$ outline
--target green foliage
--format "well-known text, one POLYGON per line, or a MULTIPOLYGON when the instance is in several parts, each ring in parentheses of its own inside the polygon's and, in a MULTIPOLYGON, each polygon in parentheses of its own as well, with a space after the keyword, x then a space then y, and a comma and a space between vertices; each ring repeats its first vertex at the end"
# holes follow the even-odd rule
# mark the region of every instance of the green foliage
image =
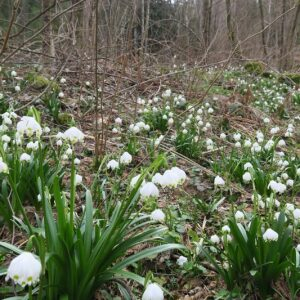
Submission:
POLYGON ((235 287, 239 287, 246 291, 249 287, 254 292, 258 291, 261 297, 265 299, 273 293, 273 285, 290 266, 290 256, 293 250, 293 245, 291 237, 291 230, 286 226, 284 214, 281 214, 278 221, 274 221, 271 225, 272 229, 278 233, 278 240, 274 241, 265 241, 262 232, 262 226, 266 228, 267 224, 263 224, 260 218, 256 215, 251 221, 251 225, 245 226, 233 219, 229 220, 230 233, 233 240, 228 240, 224 234, 224 250, 219 255, 217 259, 205 251, 206 255, 216 268, 218 274, 222 277, 226 284, 228 289, 232 291, 235 287), (221 260, 220 264, 218 260, 221 260))
POLYGON ((296 105, 300 105, 300 92, 295 92, 292 96, 292 100, 296 105))
POLYGON ((261 74, 263 73, 265 68, 263 64, 261 62, 257 61, 253 61, 246 63, 244 66, 245 70, 248 72, 252 74, 261 74))
POLYGON ((292 86, 296 84, 300 84, 300 73, 284 73, 278 77, 278 81, 284 83, 285 83, 292 86))

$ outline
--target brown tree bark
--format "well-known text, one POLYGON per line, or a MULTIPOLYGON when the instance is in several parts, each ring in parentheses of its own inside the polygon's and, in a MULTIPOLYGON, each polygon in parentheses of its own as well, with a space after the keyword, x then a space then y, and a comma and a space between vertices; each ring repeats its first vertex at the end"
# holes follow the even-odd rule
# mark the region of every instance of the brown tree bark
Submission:
POLYGON ((258 4, 259 4, 260 15, 260 19, 262 32, 261 36, 262 40, 262 46, 264 58, 264 60, 266 59, 268 54, 267 51, 266 38, 264 29, 265 23, 264 16, 264 12, 262 0, 259 0, 258 4))
POLYGON ((226 18, 226 22, 227 26, 228 36, 231 46, 231 50, 235 49, 237 46, 237 48, 234 55, 237 58, 241 58, 241 51, 239 45, 238 47, 238 43, 235 30, 232 19, 232 13, 231 4, 231 0, 226 0, 226 14, 227 14, 226 18))

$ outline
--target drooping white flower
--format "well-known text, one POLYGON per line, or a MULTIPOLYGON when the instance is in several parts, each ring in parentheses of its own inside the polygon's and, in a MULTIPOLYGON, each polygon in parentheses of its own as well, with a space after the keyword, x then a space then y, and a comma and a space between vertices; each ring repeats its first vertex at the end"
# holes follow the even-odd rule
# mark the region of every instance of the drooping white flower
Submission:
POLYGON ((171 90, 172 89, 168 89, 166 90, 162 93, 162 97, 165 98, 170 97, 172 93, 171 90))
POLYGON ((60 91, 62 92, 59 92, 58 97, 60 98, 64 98, 65 94, 64 96, 64 92, 60 91))
POLYGON ((79 165, 81 161, 79 160, 81 159, 75 158, 74 160, 74 164, 77 165, 79 165))
POLYGON ((222 177, 218 176, 216 176, 214 180, 214 185, 217 186, 224 186, 225 184, 225 182, 222 177))
POLYGON ((152 178, 152 180, 151 181, 155 184, 157 184, 161 185, 163 179, 163 175, 159 174, 161 173, 156 173, 152 178))
POLYGON ((250 173, 249 172, 245 172, 243 175, 243 180, 245 183, 249 183, 251 181, 252 177, 250 173))
POLYGON ((1 173, 8 174, 9 172, 8 165, 4 162, 3 161, 1 157, 0 158, 0 175, 1 173))
POLYGON ((298 221, 300 220, 300 209, 298 208, 294 210, 293 213, 294 219, 298 221))
POLYGON ((235 219, 238 221, 242 221, 243 220, 245 216, 243 212, 238 210, 235 214, 235 219))
POLYGON ((64 138, 72 144, 74 144, 78 142, 82 142, 81 143, 84 141, 84 136, 83 132, 79 130, 79 129, 75 127, 72 127, 70 128, 64 132, 64 138))
POLYGON ((263 239, 266 241, 277 241, 278 239, 278 233, 270 228, 268 229, 267 229, 263 235, 263 239))
POLYGON ((282 139, 280 140, 279 140, 277 145, 281 147, 285 147, 286 145, 285 141, 282 139))
POLYGON ((150 283, 147 287, 142 296, 142 300, 164 300, 164 295, 163 291, 158 284, 154 283, 150 283))
POLYGON ((271 128, 270 133, 273 135, 279 132, 280 128, 276 126, 276 127, 271 128))
POLYGON ((247 139, 249 140, 245 140, 244 145, 244 147, 249 148, 253 145, 252 144, 251 140, 247 139))
POLYGON ((172 126, 174 122, 174 119, 173 118, 169 118, 168 123, 169 126, 172 126))
POLYGON ((11 75, 12 77, 16 77, 17 76, 17 72, 13 70, 12 72, 11 70, 11 75))
POLYGON ((263 119, 263 122, 266 124, 270 123, 270 119, 266 117, 266 118, 263 119))
POLYGON ((224 140, 226 139, 226 134, 225 133, 221 133, 220 136, 221 139, 224 140))
POLYGON ((62 140, 58 140, 57 139, 56 144, 58 147, 62 146, 63 142, 62 140))
POLYGON ((71 156, 73 152, 72 148, 68 148, 66 151, 66 155, 71 156))
POLYGON ((297 251, 300 252, 300 244, 298 244, 296 248, 297 251))
POLYGON ((241 134, 240 133, 236 133, 233 135, 233 139, 237 142, 240 141, 241 137, 241 134))
POLYGON ((120 159, 120 163, 126 165, 130 164, 132 160, 132 155, 127 152, 125 152, 121 155, 120 159))
POLYGON ((12 260, 7 270, 7 275, 5 279, 7 280, 12 279, 15 283, 21 285, 23 288, 27 285, 31 286, 38 282, 42 270, 42 266, 39 260, 34 257, 34 255, 29 252, 23 252, 12 260))
POLYGON ((294 180, 290 179, 289 178, 286 182, 286 185, 292 187, 293 187, 294 183, 294 180))
POLYGON ((66 83, 66 80, 63 76, 60 80, 61 85, 62 84, 66 83))
POLYGON ((90 81, 86 81, 85 84, 87 87, 90 87, 91 85, 90 81))
POLYGON ((159 196, 159 191, 155 184, 151 182, 147 182, 142 186, 140 190, 140 194, 142 199, 146 199, 151 197, 156 198, 159 196))
POLYGON ((11 139, 8 135, 3 135, 1 138, 2 141, 6 143, 8 143, 12 140, 11 139))
POLYGON ((119 168, 119 162, 118 162, 115 160, 110 160, 107 164, 107 169, 109 169, 114 170, 119 168))
POLYGON ((253 165, 249 162, 248 162, 244 164, 244 170, 246 170, 253 169, 253 165))
POLYGON ((220 238, 216 235, 212 235, 210 238, 211 242, 215 244, 221 243, 220 242, 220 238))
POLYGON ((78 185, 82 183, 82 176, 78 174, 76 174, 75 177, 75 185, 78 185))
POLYGON ((19 85, 16 85, 14 89, 15 89, 16 92, 20 92, 21 89, 19 85))
POLYGON ((188 261, 187 257, 183 256, 181 256, 177 259, 176 263, 180 266, 182 267, 184 264, 188 262, 188 261))
POLYGON ((156 209, 151 213, 150 217, 152 220, 160 222, 164 222, 165 218, 165 215, 161 209, 156 209))
POLYGON ((30 155, 26 153, 22 153, 20 157, 20 161, 23 162, 21 161, 29 162, 31 160, 31 156, 30 155))
POLYGON ((295 208, 294 204, 290 203, 286 203, 286 211, 291 212, 295 210, 295 208))
POLYGON ((122 119, 119 117, 118 117, 115 119, 115 123, 119 125, 122 125, 122 119))
POLYGON ((222 228, 222 232, 227 234, 230 233, 230 227, 228 225, 224 225, 222 228))
POLYGON ((173 171, 174 177, 178 178, 177 179, 177 184, 183 184, 185 181, 187 177, 185 171, 177 167, 172 167, 171 170, 172 173, 173 171))

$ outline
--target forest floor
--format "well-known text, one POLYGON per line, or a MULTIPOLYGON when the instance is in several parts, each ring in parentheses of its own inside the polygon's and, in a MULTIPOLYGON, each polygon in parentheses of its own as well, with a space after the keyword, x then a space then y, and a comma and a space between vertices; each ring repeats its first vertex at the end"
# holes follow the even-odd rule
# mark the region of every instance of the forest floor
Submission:
MULTIPOLYGON (((246 69, 242 66, 236 67, 202 69, 193 67, 189 70, 184 66, 158 68, 142 80, 131 80, 125 70, 118 72, 107 69, 105 78, 99 80, 98 113, 95 108, 96 97, 93 71, 82 74, 76 69, 70 68, 61 72, 57 78, 51 79, 46 71, 16 66, 2 69, 0 113, 15 111, 19 116, 28 115, 38 117, 42 125, 51 129, 45 141, 49 148, 56 147, 57 133, 76 125, 85 135, 85 142, 76 148, 76 157, 81 160, 77 171, 84 179, 76 197, 75 211, 79 216, 83 212, 85 188, 93 190, 97 183, 101 194, 93 206, 106 215, 106 199, 116 196, 116 182, 121 186, 148 166, 161 154, 164 158, 164 164, 159 168, 161 173, 175 165, 186 172, 187 178, 175 189, 161 185, 159 197, 152 197, 140 203, 135 212, 149 214, 157 208, 165 213, 164 225, 169 229, 161 239, 161 243, 178 243, 187 247, 182 250, 169 251, 147 258, 128 266, 129 270, 144 277, 149 276, 165 289, 166 298, 175 299, 267 299, 264 289, 258 285, 259 279, 266 286, 270 285, 273 299, 297 299, 300 273, 300 265, 292 261, 292 251, 300 242, 297 210, 300 205, 300 91, 295 83, 280 74, 246 69), (279 235, 273 246, 280 250, 286 233, 283 229, 292 229, 289 254, 278 251, 280 258, 261 257, 249 253, 268 246, 263 234, 266 228, 273 228, 279 235), (107 167, 108 160, 117 159, 125 150, 132 155, 132 160, 128 166, 115 172, 107 167), (104 157, 100 165, 95 160, 95 130, 97 117, 100 154, 104 157), (260 239, 245 245, 239 240, 239 234, 233 230, 243 227, 245 240, 251 241, 251 234, 260 239), (291 264, 272 278, 276 265, 287 262, 291 264), (247 255, 254 256, 249 260, 258 263, 247 267, 247 255), (282 226, 280 212, 285 215, 286 221, 282 226), (229 226, 230 235, 224 228, 225 224, 229 226), (292 278, 293 266, 297 279, 292 278), (284 192, 279 189, 278 184, 283 185, 284 192), (281 230, 275 230, 280 224, 281 230)), ((17 221, 12 227, 3 212, 0 220, 4 225, 0 234, 1 241, 10 243, 21 249, 32 249, 29 237, 17 221)), ((37 215, 42 218, 41 206, 36 201, 39 192, 34 189, 24 192, 23 205, 30 221, 38 227, 37 215)), ((95 299, 121 299, 116 284, 105 284, 96 292, 95 299)), ((131 280, 125 282, 136 299, 141 299, 143 288, 131 280)), ((0 289, 0 299, 14 294, 3 279, 0 289)), ((147 242, 127 250, 125 258, 150 246, 147 242)), ((9 257, 5 250, 1 255, 3 263, 0 274, 5 274, 9 257)), ((61 184, 67 190, 71 174, 65 170, 61 184)), ((71 170, 65 162, 64 150, 56 150, 66 170, 71 170)), ((118 199, 124 197, 124 189, 120 188, 118 199)), ((5 194, 2 186, 0 201, 4 201, 5 194)), ((1 128, 1 138, 7 133, 1 128)))

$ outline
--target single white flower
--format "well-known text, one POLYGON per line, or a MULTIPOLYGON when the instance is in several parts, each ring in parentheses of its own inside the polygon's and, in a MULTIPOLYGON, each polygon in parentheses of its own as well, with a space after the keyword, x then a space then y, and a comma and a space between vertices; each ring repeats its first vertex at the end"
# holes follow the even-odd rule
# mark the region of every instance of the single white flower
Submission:
POLYGON ((297 251, 300 252, 300 244, 298 244, 296 248, 297 251))
POLYGON ((12 260, 7 270, 7 275, 5 279, 7 280, 12 279, 15 283, 21 285, 23 288, 27 285, 31 286, 38 282, 41 274, 42 269, 42 265, 38 259, 34 257, 34 255, 28 252, 23 252, 12 260))
POLYGON ((161 209, 156 209, 151 213, 150 217, 152 220, 160 222, 164 222, 165 218, 165 215, 161 209))
POLYGON ((58 140, 57 139, 56 144, 58 147, 62 146, 63 143, 62 140, 58 140))
POLYGON ((244 164, 244 170, 246 170, 253 169, 253 165, 249 162, 248 162, 244 164))
POLYGON ((300 209, 298 208, 294 210, 293 213, 294 219, 298 221, 300 220, 300 209))
POLYGON ((74 151, 70 148, 69 147, 66 151, 66 155, 71 156, 73 152, 74 151))
POLYGON ((184 264, 188 262, 188 261, 187 257, 183 256, 181 256, 177 259, 176 263, 180 266, 182 267, 184 264))
POLYGON ((224 140, 226 139, 226 134, 225 133, 221 133, 220 136, 221 139, 224 140))
POLYGON ((142 199, 146 199, 151 197, 156 198, 159 196, 159 191, 155 184, 151 182, 147 182, 142 186, 140 190, 140 194, 142 199))
POLYGON ((75 158, 74 160, 74 164, 77 165, 79 165, 81 161, 79 160, 81 159, 75 158))
POLYGON ((241 134, 240 133, 236 133, 233 135, 233 139, 237 142, 240 141, 241 137, 241 134))
POLYGON ((30 155, 26 153, 22 153, 20 157, 20 161, 30 162, 29 161, 31 160, 31 156, 30 155))
POLYGON ((121 155, 120 159, 120 163, 126 165, 130 164, 132 160, 132 155, 127 152, 125 152, 121 155))
POLYGON ((249 172, 245 172, 243 175, 243 179, 244 183, 249 183, 251 181, 252 177, 250 173, 249 172))
POLYGON ((78 185, 82 183, 82 176, 78 174, 76 174, 75 177, 75 185, 78 185))
POLYGON ((11 75, 12 77, 16 77, 17 76, 17 72, 13 70, 12 72, 11 70, 11 75))
POLYGON ((169 126, 172 126, 174 122, 174 119, 173 118, 169 118, 168 123, 169 126))
POLYGON ((115 160, 110 160, 107 164, 107 169, 109 169, 114 170, 119 168, 119 163, 115 160))
POLYGON ((214 185, 217 186, 224 186, 225 184, 225 182, 222 177, 218 176, 216 176, 214 180, 214 185))
POLYGON ((1 173, 8 174, 9 172, 8 165, 4 162, 3 161, 1 157, 0 158, 0 175, 1 173))
POLYGON ((150 283, 147 287, 142 296, 142 300, 164 300, 164 295, 163 291, 158 284, 154 283, 150 283))
POLYGON ((279 140, 277 145, 281 147, 285 147, 286 145, 285 141, 282 139, 280 140, 279 140))
POLYGON ((277 241, 278 239, 278 233, 273 230, 270 228, 268 229, 267 229, 263 235, 263 239, 266 241, 277 241))
POLYGON ((62 77, 60 80, 61 85, 62 84, 66 83, 66 79, 62 77))
POLYGON ((224 225, 222 228, 222 232, 227 234, 230 233, 230 227, 228 225, 224 225))
POLYGON ((64 132, 64 136, 66 140, 70 142, 72 144, 74 144, 78 142, 82 143, 84 140, 84 136, 83 132, 79 130, 79 129, 75 127, 72 127, 70 128, 64 132))
POLYGON ((118 125, 122 125, 122 119, 119 117, 118 117, 115 119, 115 123, 118 125))
POLYGON ((286 182, 286 185, 292 187, 293 187, 294 183, 294 180, 290 179, 289 178, 286 182))
POLYGON ((86 81, 85 84, 87 87, 90 87, 91 85, 90 81, 86 81))
POLYGON ((161 173, 156 173, 152 178, 152 180, 151 181, 155 184, 157 184, 161 185, 163 179, 163 175, 159 174, 161 173))
POLYGON ((249 148, 253 145, 252 144, 251 140, 247 139, 249 140, 245 140, 244 145, 245 148, 249 148))
POLYGON ((270 123, 270 119, 266 117, 266 118, 263 119, 263 122, 266 124, 270 123))
POLYGON ((220 242, 220 238, 216 235, 212 235, 210 238, 211 242, 215 244, 221 243, 220 242))
POLYGON ((64 98, 64 96, 65 96, 63 92, 61 92, 63 91, 59 92, 58 97, 60 98, 64 98))
POLYGON ((237 221, 241 221, 244 220, 245 217, 243 212, 238 210, 235 214, 235 218, 237 221))

